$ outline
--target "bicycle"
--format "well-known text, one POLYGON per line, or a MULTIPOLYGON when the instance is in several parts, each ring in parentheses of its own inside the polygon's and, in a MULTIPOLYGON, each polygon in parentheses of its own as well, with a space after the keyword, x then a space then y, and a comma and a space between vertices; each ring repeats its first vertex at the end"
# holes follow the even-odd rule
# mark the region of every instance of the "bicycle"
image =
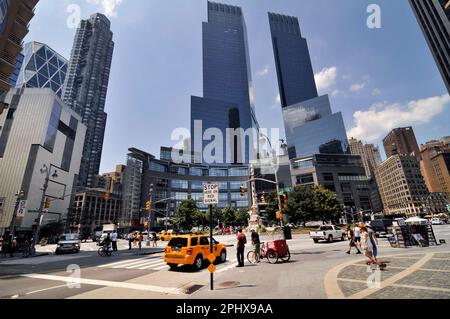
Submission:
POLYGON ((247 259, 251 264, 255 264, 260 262, 262 256, 265 256, 265 243, 263 242, 261 242, 259 246, 259 254, 256 248, 256 247, 251 251, 247 254, 247 259))
POLYGON ((107 247, 103 246, 99 248, 98 252, 99 256, 104 257, 109 257, 113 254, 112 253, 109 246, 107 247))

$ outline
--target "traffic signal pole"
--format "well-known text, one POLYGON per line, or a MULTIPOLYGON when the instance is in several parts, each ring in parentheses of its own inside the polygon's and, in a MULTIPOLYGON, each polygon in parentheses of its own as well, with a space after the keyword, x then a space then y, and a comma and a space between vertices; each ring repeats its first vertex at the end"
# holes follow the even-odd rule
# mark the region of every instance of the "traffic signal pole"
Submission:
MULTIPOLYGON (((210 219, 210 254, 213 254, 213 216, 212 205, 209 205, 210 219)), ((210 289, 211 291, 214 290, 214 276, 213 272, 210 272, 210 289)))

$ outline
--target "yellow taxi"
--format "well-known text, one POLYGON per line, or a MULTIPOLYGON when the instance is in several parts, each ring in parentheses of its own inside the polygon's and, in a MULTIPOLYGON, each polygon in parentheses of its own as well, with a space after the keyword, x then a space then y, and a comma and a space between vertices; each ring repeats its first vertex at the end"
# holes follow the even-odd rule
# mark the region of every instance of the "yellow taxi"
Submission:
MULTIPOLYGON (((168 264, 173 271, 180 265, 191 265, 197 270, 201 270, 204 261, 208 260, 208 256, 210 255, 210 241, 208 236, 196 234, 191 234, 187 235, 181 235, 173 236, 165 249, 164 262, 168 264)), ((225 245, 219 243, 213 239, 213 253, 217 260, 222 263, 226 262, 227 252, 225 245)))
POLYGON ((171 237, 172 239, 173 233, 175 231, 171 230, 166 231, 162 231, 159 235, 161 241, 170 241, 171 237))

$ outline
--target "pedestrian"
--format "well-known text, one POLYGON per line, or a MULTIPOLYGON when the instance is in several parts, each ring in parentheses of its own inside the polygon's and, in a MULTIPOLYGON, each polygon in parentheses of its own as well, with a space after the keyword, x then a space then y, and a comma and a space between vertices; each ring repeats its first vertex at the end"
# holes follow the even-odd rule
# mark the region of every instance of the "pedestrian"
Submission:
POLYGON ((360 249, 359 249, 357 244, 356 244, 354 231, 352 230, 350 226, 348 226, 347 229, 347 237, 349 241, 349 248, 347 252, 347 254, 351 254, 351 248, 354 247, 356 248, 357 252, 357 254, 361 254, 361 253, 360 249))
POLYGON ((24 257, 28 257, 30 254, 31 246, 30 241, 26 238, 25 238, 23 254, 24 257))
MULTIPOLYGON (((261 244, 259 235, 257 231, 253 229, 252 228, 251 237, 252 243, 254 247, 254 249, 258 256, 260 257, 260 246, 261 244)), ((259 259, 258 257, 258 261, 259 263, 259 259)))
POLYGON ((367 228, 368 238, 371 243, 372 247, 372 256, 373 264, 378 265, 381 270, 383 270, 386 268, 386 264, 383 263, 378 260, 378 246, 379 244, 372 226, 369 225, 365 228, 367 228))
POLYGON ((133 249, 132 248, 133 238, 133 233, 131 232, 127 235, 127 239, 129 244, 129 250, 133 249))
POLYGON ((111 235, 111 237, 112 247, 113 251, 117 252, 118 250, 117 246, 118 236, 117 232, 114 230, 111 235))
POLYGON ((246 236, 243 233, 242 229, 240 229, 238 230, 237 241, 237 254, 238 266, 236 267, 244 267, 244 258, 245 246, 247 242, 246 236))
POLYGON ((357 224, 354 228, 354 239, 357 249, 361 250, 361 228, 357 224))
POLYGON ((134 231, 133 238, 133 247, 137 247, 138 245, 139 235, 137 231, 135 233, 134 231))
POLYGON ((15 237, 14 236, 11 240, 9 248, 10 257, 14 257, 14 253, 16 249, 17 245, 17 238, 15 237))
POLYGON ((157 234, 155 233, 153 233, 152 236, 153 247, 157 247, 157 239, 158 241, 157 237, 157 234))
POLYGON ((1 255, 2 257, 6 257, 8 253, 9 249, 9 241, 5 239, 4 238, 2 243, 1 250, 1 255))
POLYGON ((143 235, 144 234, 140 233, 138 235, 138 240, 139 250, 141 250, 142 246, 142 242, 144 239, 143 235))

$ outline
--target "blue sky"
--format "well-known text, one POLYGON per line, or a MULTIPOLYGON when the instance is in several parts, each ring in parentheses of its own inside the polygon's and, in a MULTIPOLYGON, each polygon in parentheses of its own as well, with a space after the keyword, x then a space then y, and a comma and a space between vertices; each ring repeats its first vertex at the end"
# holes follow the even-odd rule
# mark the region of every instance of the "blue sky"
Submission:
MULTIPOLYGON (((267 11, 298 16, 303 35, 308 41, 314 68, 321 94, 330 94, 333 110, 342 112, 349 135, 380 145, 383 137, 394 127, 413 125, 420 144, 450 134, 450 99, 427 45, 407 1, 377 0, 340 0, 230 0, 223 2, 242 6, 247 25, 257 116, 261 126, 267 128, 280 127, 283 131, 281 107, 277 100, 278 90, 267 15, 267 11), (369 14, 366 10, 370 3, 377 3, 381 9, 382 29, 369 29, 366 24, 369 14)), ((69 59, 75 30, 66 24, 70 14, 66 9, 72 4, 79 5, 82 19, 95 12, 107 13, 110 17, 116 43, 106 108, 108 117, 101 172, 112 171, 116 164, 124 163, 128 147, 138 147, 159 157, 159 146, 164 145, 171 146, 176 143, 169 138, 176 127, 189 127, 190 95, 202 96, 202 50, 201 27, 206 18, 206 0, 40 0, 26 40, 44 42, 69 59)))

